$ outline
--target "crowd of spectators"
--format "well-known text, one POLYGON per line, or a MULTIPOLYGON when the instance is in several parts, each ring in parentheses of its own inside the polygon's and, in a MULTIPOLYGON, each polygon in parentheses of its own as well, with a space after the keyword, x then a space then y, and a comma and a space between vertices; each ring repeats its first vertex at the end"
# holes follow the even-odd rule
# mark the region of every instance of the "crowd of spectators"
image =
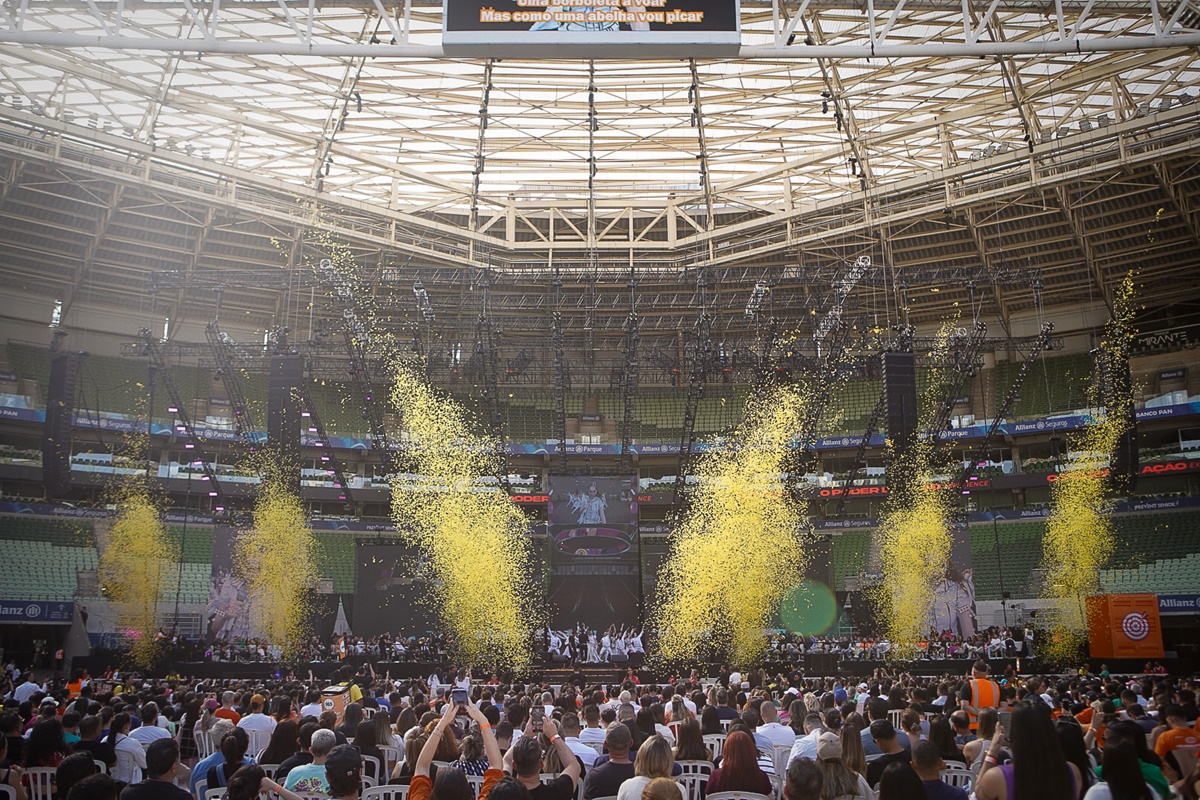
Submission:
POLYGON ((965 800, 969 790, 977 800, 1200 800, 1195 754, 1200 742, 1195 680, 1161 675, 992 676, 981 660, 962 678, 929 678, 880 670, 865 682, 726 668, 711 680, 694 673, 657 683, 543 685, 475 681, 466 669, 453 670, 446 682, 380 680, 370 669, 329 695, 309 681, 191 681, 179 676, 104 684, 76 674, 67 682, 44 684, 25 673, 12 680, 0 714, 0 779, 22 800, 32 795, 31 770, 53 770, 55 800, 184 800, 206 789, 223 789, 228 800, 249 800, 263 792, 288 800, 317 796, 354 800, 365 786, 406 783, 410 800, 597 800, 695 800, 721 792, 752 792, 785 800, 965 800))

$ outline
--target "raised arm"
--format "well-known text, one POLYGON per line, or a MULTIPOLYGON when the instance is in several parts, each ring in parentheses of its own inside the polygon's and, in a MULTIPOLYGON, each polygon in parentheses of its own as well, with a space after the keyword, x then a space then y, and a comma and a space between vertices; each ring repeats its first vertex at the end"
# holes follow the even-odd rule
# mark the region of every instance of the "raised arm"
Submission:
POLYGON ((550 741, 552 747, 554 747, 560 761, 564 766, 562 773, 571 777, 573 788, 577 787, 581 771, 580 761, 567 745, 558 731, 558 726, 552 718, 546 718, 543 725, 543 731, 550 741))
POLYGON ((503 769, 502 756, 491 725, 481 711, 472 703, 468 703, 466 707, 469 717, 478 724, 483 741, 485 751, 490 769, 503 769))
POLYGON ((456 706, 452 703, 447 703, 445 710, 419 754, 414 770, 414 775, 429 777, 429 769, 446 728, 453 723, 456 712, 456 706))

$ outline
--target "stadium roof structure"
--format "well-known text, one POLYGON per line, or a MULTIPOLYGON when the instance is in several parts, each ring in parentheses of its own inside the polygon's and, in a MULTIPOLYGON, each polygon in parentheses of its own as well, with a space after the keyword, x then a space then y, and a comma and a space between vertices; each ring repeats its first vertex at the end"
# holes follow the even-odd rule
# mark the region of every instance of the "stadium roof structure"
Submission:
POLYGON ((861 286, 860 306, 893 323, 904 305, 914 321, 934 320, 986 283, 989 311, 1004 321, 1036 304, 1107 303, 1124 272, 1136 267, 1148 305, 1195 297, 1200 248, 1200 9, 1195 0, 1065 0, 1036 4, 1006 0, 742 0, 742 53, 730 59, 551 61, 447 58, 440 49, 442 6, 423 0, 11 0, 0 7, 0 267, 8 287, 65 302, 179 314, 214 303, 210 292, 155 284, 155 274, 230 275, 222 307, 265 329, 298 310, 306 294, 237 278, 247 270, 300 269, 314 230, 349 247, 363 267, 421 281, 443 322, 471 326, 477 273, 490 272, 496 325, 534 331, 551 312, 550 275, 578 285, 598 276, 617 286, 587 310, 574 301, 571 324, 621 336, 626 275, 640 282, 642 334, 679 331, 696 319, 697 275, 705 275, 712 311, 748 327, 747 301, 759 281, 773 290, 770 313, 789 325, 817 313, 841 266, 867 254, 881 271, 861 286))

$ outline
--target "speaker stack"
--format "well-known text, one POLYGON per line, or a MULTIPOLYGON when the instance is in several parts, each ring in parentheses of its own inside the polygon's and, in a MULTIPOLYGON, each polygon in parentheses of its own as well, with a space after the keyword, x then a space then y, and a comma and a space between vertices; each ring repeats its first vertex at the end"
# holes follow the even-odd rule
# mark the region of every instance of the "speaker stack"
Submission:
POLYGON ((273 468, 282 484, 299 494, 300 485, 300 413, 296 392, 302 378, 301 361, 299 355, 278 355, 272 357, 268 395, 268 445, 275 461, 273 468))
POLYGON ((71 486, 72 423, 75 406, 76 391, 82 356, 78 353, 66 353, 56 357, 51 363, 49 382, 47 392, 46 417, 42 440, 43 480, 45 492, 48 498, 62 498, 69 493, 71 486))

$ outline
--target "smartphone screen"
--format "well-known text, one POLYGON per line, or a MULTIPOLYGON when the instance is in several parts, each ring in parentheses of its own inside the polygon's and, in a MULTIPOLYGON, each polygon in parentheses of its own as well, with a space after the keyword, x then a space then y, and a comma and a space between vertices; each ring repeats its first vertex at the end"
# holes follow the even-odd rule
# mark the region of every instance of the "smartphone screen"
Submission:
POLYGON ((1012 712, 1008 711, 999 712, 999 722, 1006 734, 1010 733, 1010 729, 1012 716, 1012 712))
POLYGON ((544 710, 541 706, 535 706, 531 712, 532 725, 534 730, 539 731, 543 728, 544 710))

